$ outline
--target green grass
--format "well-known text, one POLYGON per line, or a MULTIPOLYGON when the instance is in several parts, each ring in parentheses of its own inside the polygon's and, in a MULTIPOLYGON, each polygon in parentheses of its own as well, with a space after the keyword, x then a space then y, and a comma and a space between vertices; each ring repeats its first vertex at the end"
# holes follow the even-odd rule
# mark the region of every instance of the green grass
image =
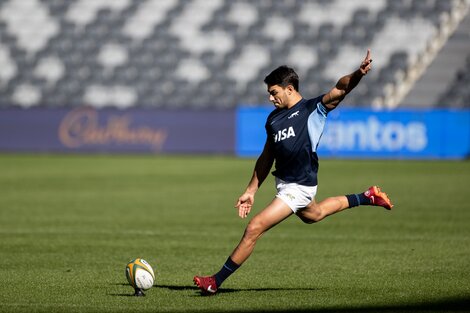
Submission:
MULTIPOLYGON (((163 312, 186 311, 234 312, 249 311, 380 312, 448 312, 470 311, 470 162, 360 161, 322 160, 317 199, 361 191, 373 183, 382 186, 396 204, 392 212, 374 207, 359 207, 330 217, 318 224, 306 225, 294 216, 268 232, 259 242, 251 258, 224 284, 220 293, 214 297, 202 297, 192 283, 194 274, 211 274, 219 269, 240 239, 247 221, 239 219, 233 205, 251 177, 254 160, 225 157, 140 156, 0 155, 0 312, 163 312), (134 298, 125 276, 125 264, 134 257, 144 257, 156 269, 156 282, 145 298, 134 298)), ((256 195, 255 212, 259 211, 275 195, 271 176, 256 195)))

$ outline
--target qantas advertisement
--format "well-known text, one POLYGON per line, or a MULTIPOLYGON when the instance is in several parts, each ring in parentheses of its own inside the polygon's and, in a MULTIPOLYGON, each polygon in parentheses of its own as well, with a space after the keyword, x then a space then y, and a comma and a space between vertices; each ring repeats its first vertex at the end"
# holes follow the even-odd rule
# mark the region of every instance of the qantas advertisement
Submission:
MULTIPOLYGON (((355 158, 376 158, 425 159, 460 159, 470 157, 470 110, 410 110, 376 111, 365 109, 339 108, 329 113, 324 131, 320 140, 317 152, 320 157, 355 158)), ((242 107, 237 110, 236 149, 238 156, 254 156, 260 153, 266 139, 266 133, 264 129, 264 122, 273 108, 247 108, 242 107)), ((288 131, 286 134, 281 136, 287 137, 288 131)))

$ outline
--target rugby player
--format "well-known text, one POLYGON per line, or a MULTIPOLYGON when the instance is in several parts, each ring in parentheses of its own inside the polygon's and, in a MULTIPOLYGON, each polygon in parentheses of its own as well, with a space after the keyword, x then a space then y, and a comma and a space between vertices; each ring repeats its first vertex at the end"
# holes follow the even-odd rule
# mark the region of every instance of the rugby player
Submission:
POLYGON ((275 199, 249 221, 241 240, 219 272, 211 276, 195 276, 193 280, 205 295, 215 294, 223 282, 227 278, 246 261, 251 254, 258 239, 268 230, 295 213, 304 223, 315 223, 332 214, 337 213, 345 209, 363 205, 379 206, 390 210, 393 206, 387 195, 374 185, 362 193, 331 197, 317 203, 315 197, 317 190, 318 157, 316 151, 329 112, 336 108, 349 92, 355 88, 362 78, 370 71, 372 62, 370 50, 368 50, 365 58, 356 71, 339 79, 336 85, 327 93, 312 99, 304 99, 299 92, 299 79, 294 70, 286 66, 280 66, 269 74, 265 79, 270 100, 276 108, 268 116, 265 126, 267 137, 263 150, 256 162, 251 179, 245 191, 239 198, 235 206, 241 218, 246 218, 252 209, 255 194, 275 164, 274 173, 277 192, 275 199))

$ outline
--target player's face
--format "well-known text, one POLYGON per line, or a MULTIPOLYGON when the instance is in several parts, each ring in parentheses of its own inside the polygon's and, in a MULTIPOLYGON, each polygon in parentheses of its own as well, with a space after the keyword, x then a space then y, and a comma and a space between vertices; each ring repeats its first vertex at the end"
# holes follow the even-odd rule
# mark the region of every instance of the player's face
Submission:
POLYGON ((268 86, 269 100, 269 101, 273 103, 276 108, 287 108, 288 104, 288 99, 287 88, 284 88, 278 85, 271 85, 273 86, 268 86))

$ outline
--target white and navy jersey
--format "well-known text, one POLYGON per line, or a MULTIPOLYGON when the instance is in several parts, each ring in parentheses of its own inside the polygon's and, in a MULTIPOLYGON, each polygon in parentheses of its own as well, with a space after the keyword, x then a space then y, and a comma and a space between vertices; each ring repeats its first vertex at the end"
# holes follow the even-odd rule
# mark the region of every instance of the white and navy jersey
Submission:
POLYGON ((317 186, 318 158, 316 150, 325 125, 328 110, 321 102, 322 96, 309 100, 303 99, 289 109, 276 109, 269 115, 265 126, 268 138, 271 142, 274 148, 275 168, 273 175, 287 182, 310 186, 317 186))

